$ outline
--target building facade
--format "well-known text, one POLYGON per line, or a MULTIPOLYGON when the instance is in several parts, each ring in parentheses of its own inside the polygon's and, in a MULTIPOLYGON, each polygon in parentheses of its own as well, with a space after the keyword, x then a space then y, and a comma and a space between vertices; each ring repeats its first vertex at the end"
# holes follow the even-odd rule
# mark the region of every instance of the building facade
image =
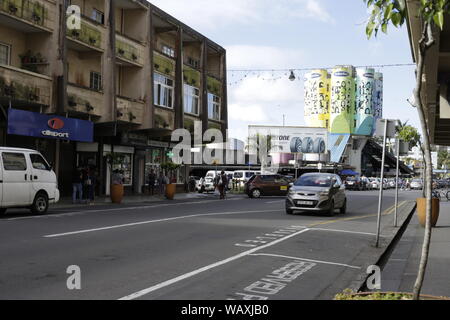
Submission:
MULTIPOLYGON (((32 148, 41 151, 53 164, 63 194, 70 194, 72 172, 75 167, 94 167, 98 174, 98 194, 108 194, 110 171, 116 169, 124 171, 126 191, 141 193, 150 169, 155 169, 168 160, 171 148, 170 135, 174 129, 185 128, 193 132, 195 121, 201 121, 203 132, 209 128, 221 129, 225 137, 227 125, 226 51, 222 47, 148 2, 139 0, 0 0, 0 145, 32 148), (10 134, 14 128, 9 128, 8 115, 11 108, 37 113, 93 122, 92 140, 87 142, 65 137, 45 137, 10 134), (120 162, 111 165, 108 160, 110 154, 120 154, 120 162)), ((186 170, 179 170, 178 182, 184 182, 186 170)))

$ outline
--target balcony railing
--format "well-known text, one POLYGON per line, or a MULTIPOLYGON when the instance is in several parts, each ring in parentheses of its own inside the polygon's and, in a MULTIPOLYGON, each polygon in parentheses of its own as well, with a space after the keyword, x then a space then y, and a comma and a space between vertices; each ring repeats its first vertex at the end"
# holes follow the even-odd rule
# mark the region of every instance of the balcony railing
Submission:
POLYGON ((51 77, 46 76, 10 66, 0 65, 0 97, 8 99, 12 101, 20 101, 32 104, 38 104, 47 106, 51 105, 52 80, 51 77))
POLYGON ((103 102, 104 97, 102 92, 97 91, 87 88, 72 84, 67 85, 68 110, 71 111, 88 114, 96 116, 101 116, 102 112, 103 102))
POLYGON ((47 1, 41 0, 0 0, 0 12, 28 24, 41 28, 45 28, 51 30, 55 29, 53 17, 55 16, 55 4, 47 1))
POLYGON ((135 41, 131 40, 124 36, 116 33, 116 57, 131 63, 142 66, 144 64, 143 57, 144 50, 144 46, 135 41))
POLYGON ((143 120, 144 102, 136 101, 122 97, 117 96, 117 120, 137 124, 142 124, 143 120))
POLYGON ((81 22, 81 29, 72 29, 66 28, 66 35, 71 39, 81 44, 89 47, 93 49, 102 50, 103 52, 104 48, 103 39, 104 39, 105 29, 101 26, 89 21, 86 17, 82 17, 81 22))

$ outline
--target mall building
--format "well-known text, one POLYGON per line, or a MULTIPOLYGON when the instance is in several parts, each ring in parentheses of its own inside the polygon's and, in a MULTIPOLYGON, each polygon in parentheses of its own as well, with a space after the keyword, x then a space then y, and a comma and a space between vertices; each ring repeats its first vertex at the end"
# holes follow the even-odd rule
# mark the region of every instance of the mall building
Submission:
MULTIPOLYGON (((0 0, 0 145, 37 149, 53 164, 62 194, 67 196, 71 191, 71 179, 74 168, 91 166, 99 173, 98 194, 109 194, 110 167, 107 160, 110 154, 120 154, 120 163, 113 164, 112 168, 124 171, 126 193, 141 193, 150 169, 157 169, 169 159, 174 142, 170 141, 172 130, 183 127, 193 132, 195 121, 200 121, 203 132, 210 128, 220 129, 226 138, 227 118, 226 56, 225 49, 155 6, 143 0, 0 0)), ((177 179, 180 184, 185 181, 188 170, 178 169, 177 179)))

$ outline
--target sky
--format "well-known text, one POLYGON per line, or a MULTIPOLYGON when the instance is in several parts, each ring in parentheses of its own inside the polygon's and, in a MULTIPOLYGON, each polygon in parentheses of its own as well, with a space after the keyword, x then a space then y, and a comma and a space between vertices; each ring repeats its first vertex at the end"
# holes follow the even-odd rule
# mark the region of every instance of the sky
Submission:
MULTIPOLYGON (((246 140, 249 125, 283 125, 283 117, 287 126, 305 125, 303 117, 303 79, 304 71, 294 72, 297 80, 289 81, 289 72, 241 72, 232 70, 263 70, 321 68, 328 68, 338 65, 371 66, 393 64, 413 64, 406 25, 398 29, 390 25, 387 35, 380 32, 377 38, 367 39, 364 27, 369 13, 362 0, 188 0, 152 0, 151 2, 220 45, 227 50, 228 104, 229 137, 246 140)), ((406 99, 411 97, 414 86, 414 66, 403 66, 399 67, 379 67, 374 69, 384 74, 384 118, 400 119, 420 129, 417 111, 410 106, 406 99)))

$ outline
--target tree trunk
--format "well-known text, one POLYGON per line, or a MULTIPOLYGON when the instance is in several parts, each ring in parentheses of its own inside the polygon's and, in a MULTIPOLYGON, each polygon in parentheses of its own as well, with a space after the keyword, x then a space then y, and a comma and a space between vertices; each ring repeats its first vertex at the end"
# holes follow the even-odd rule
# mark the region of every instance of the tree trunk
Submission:
POLYGON ((423 148, 424 148, 425 170, 425 182, 424 187, 426 190, 426 220, 424 237, 418 273, 415 283, 413 293, 413 299, 418 300, 420 296, 426 269, 429 252, 431 233, 431 222, 432 176, 432 167, 429 132, 424 109, 421 92, 422 86, 422 79, 424 68, 424 62, 427 51, 434 43, 431 26, 425 21, 423 31, 422 38, 419 42, 418 59, 416 75, 416 87, 414 91, 415 104, 417 108, 421 124, 422 131, 424 139, 423 148))

